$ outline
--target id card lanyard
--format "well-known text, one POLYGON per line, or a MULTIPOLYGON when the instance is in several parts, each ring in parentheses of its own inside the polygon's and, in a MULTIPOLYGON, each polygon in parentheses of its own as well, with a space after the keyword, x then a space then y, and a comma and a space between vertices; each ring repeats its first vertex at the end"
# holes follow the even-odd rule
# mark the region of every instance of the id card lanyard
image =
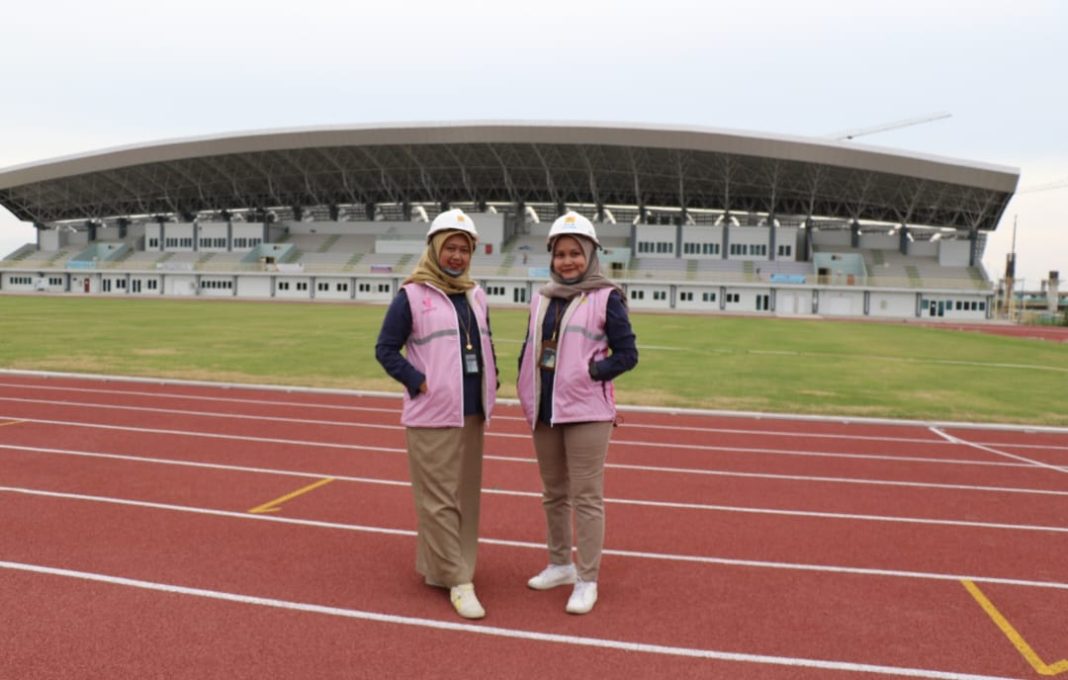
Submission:
POLYGON ((472 312, 470 302, 467 304, 467 312, 464 325, 465 340, 466 342, 463 353, 463 357, 464 371, 465 375, 479 374, 480 370, 478 356, 473 347, 471 335, 472 312))
POLYGON ((562 301, 561 304, 552 303, 552 307, 555 309, 556 313, 552 335, 550 339, 542 341, 542 350, 539 359, 539 367, 548 371, 554 371, 557 359, 558 335, 562 320, 567 308, 567 301, 562 301))

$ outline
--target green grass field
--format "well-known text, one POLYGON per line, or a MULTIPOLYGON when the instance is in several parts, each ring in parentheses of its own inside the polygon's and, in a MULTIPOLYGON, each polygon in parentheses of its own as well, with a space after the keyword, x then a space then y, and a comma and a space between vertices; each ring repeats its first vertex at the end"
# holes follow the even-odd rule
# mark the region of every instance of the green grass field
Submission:
MULTIPOLYGON (((695 408, 1068 426, 1068 344, 929 328, 903 323, 873 323, 694 315, 632 313, 641 357, 637 369, 615 381, 619 403, 695 408)), ((0 368, 73 372, 356 389, 400 391, 374 360, 374 344, 385 307, 376 305, 152 299, 125 299, 0 296, 0 368)), ((517 357, 526 322, 526 310, 504 307, 490 312, 501 371, 501 396, 514 396, 517 357)))

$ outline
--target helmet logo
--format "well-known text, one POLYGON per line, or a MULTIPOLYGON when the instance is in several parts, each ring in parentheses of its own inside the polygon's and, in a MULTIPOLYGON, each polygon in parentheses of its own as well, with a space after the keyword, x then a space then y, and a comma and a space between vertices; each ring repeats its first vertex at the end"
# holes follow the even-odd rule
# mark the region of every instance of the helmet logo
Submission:
POLYGON ((464 222, 465 218, 465 216, 461 214, 460 215, 456 215, 456 220, 459 222, 464 222))

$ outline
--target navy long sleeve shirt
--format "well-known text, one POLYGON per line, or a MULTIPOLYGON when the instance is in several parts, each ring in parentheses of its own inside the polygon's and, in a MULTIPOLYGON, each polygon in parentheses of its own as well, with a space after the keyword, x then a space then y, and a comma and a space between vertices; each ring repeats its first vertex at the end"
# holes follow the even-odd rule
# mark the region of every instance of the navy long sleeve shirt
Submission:
MULTIPOLYGON (((411 398, 427 398, 418 391, 427 377, 413 366, 400 351, 405 346, 412 331, 412 317, 406 292, 402 289, 393 299, 386 313, 375 348, 376 358, 390 376, 405 386, 411 398)), ((471 343, 478 356, 479 365, 485 370, 485 363, 482 357, 480 330, 465 295, 460 293, 448 296, 456 311, 461 328, 467 328, 462 320, 470 318, 471 343)), ((463 387, 464 415, 484 415, 481 374, 465 374, 463 387)), ((457 352, 463 354, 463 343, 457 341, 457 352)), ((487 326, 490 321, 487 312, 487 326)))

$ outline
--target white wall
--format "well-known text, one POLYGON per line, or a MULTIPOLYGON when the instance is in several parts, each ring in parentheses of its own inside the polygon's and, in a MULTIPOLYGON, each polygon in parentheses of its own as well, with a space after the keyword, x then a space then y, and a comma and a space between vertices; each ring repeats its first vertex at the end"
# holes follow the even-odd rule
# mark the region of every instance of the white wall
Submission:
POLYGON ((165 278, 164 291, 165 295, 185 296, 197 295, 196 281, 196 277, 192 275, 176 275, 172 274, 165 278))
POLYGON ((864 312, 864 292, 849 292, 823 289, 819 293, 819 303, 818 314, 822 316, 862 316, 864 312))
POLYGON ((275 297, 282 299, 311 299, 311 277, 280 276, 276 279, 275 288, 275 297))
POLYGON ((747 312, 770 313, 770 309, 758 309, 758 297, 767 295, 769 306, 771 302, 770 295, 770 288, 726 287, 724 291, 724 311, 733 312, 747 312))
POLYGON ((480 282, 490 304, 528 304, 530 300, 528 282, 525 280, 520 281, 514 280, 492 280, 487 279, 480 282))
POLYGON ((692 259, 722 259, 723 228, 719 226, 705 226, 685 225, 681 227, 683 247, 681 257, 692 259), (704 254, 699 247, 697 253, 686 253, 686 247, 687 243, 700 245, 707 244, 714 244, 718 246, 718 253, 712 254, 704 254))
POLYGON ((334 300, 343 300, 352 299, 354 290, 353 281, 351 278, 338 277, 315 277, 314 295, 315 299, 334 300))
POLYGON ((676 291, 676 308, 683 310, 720 311, 720 286, 679 286, 676 291), (693 295, 691 300, 686 300, 687 294, 693 295), (710 298, 705 300, 706 295, 710 298))
POLYGON ((871 250, 886 250, 893 251, 898 249, 899 245, 899 236, 895 235, 884 233, 862 233, 860 239, 860 248, 871 250))
POLYGON ((908 250, 908 254, 912 256, 927 257, 935 257, 938 253, 939 242, 922 241, 917 241, 909 243, 908 250))
POLYGON ((626 284, 625 288, 628 307, 636 309, 670 309, 670 285, 626 284))
POLYGON ((798 236, 799 229, 796 227, 778 227, 776 230, 776 249, 775 259, 782 261, 797 261, 799 253, 798 236), (785 245, 791 246, 789 255, 779 255, 778 252, 779 247, 785 245))
POLYGON ((839 247, 843 246, 847 247, 851 245, 851 233, 847 230, 825 230, 813 229, 811 233, 811 242, 817 249, 821 246, 835 247, 839 247))
POLYGON ((234 276, 201 276, 198 295, 206 297, 233 297, 235 292, 234 276))
POLYGON ((948 240, 950 241, 939 241, 938 256, 940 266, 959 267, 965 267, 969 266, 969 262, 971 249, 971 243, 968 241, 948 240))
POLYGON ((198 250, 206 252, 227 252, 229 248, 229 225, 225 222, 201 222, 197 224, 198 236, 198 250), (221 239, 223 245, 214 245, 214 242, 221 239), (203 242, 206 238, 211 245, 207 245, 203 242))
POLYGON ((372 277, 363 277, 356 279, 355 283, 356 287, 355 299, 362 301, 387 301, 391 300, 394 294, 392 279, 372 277))
POLYGON ((790 289, 776 289, 775 314, 779 316, 801 316, 812 315, 812 290, 790 289))
POLYGON ((638 224, 636 228, 635 242, 633 246, 633 256, 640 258, 673 258, 677 256, 676 252, 678 227, 674 225, 660 225, 638 224), (657 252, 655 246, 658 242, 670 244, 667 252, 657 252), (642 243, 651 243, 655 245, 649 250, 643 251, 642 243))
POLYGON ((271 296, 271 278, 266 276, 249 276, 238 276, 236 283, 237 297, 249 297, 266 298, 271 296))
POLYGON ((904 293, 872 291, 869 296, 869 315, 873 317, 881 317, 906 318, 915 316, 917 302, 916 293, 904 293))

